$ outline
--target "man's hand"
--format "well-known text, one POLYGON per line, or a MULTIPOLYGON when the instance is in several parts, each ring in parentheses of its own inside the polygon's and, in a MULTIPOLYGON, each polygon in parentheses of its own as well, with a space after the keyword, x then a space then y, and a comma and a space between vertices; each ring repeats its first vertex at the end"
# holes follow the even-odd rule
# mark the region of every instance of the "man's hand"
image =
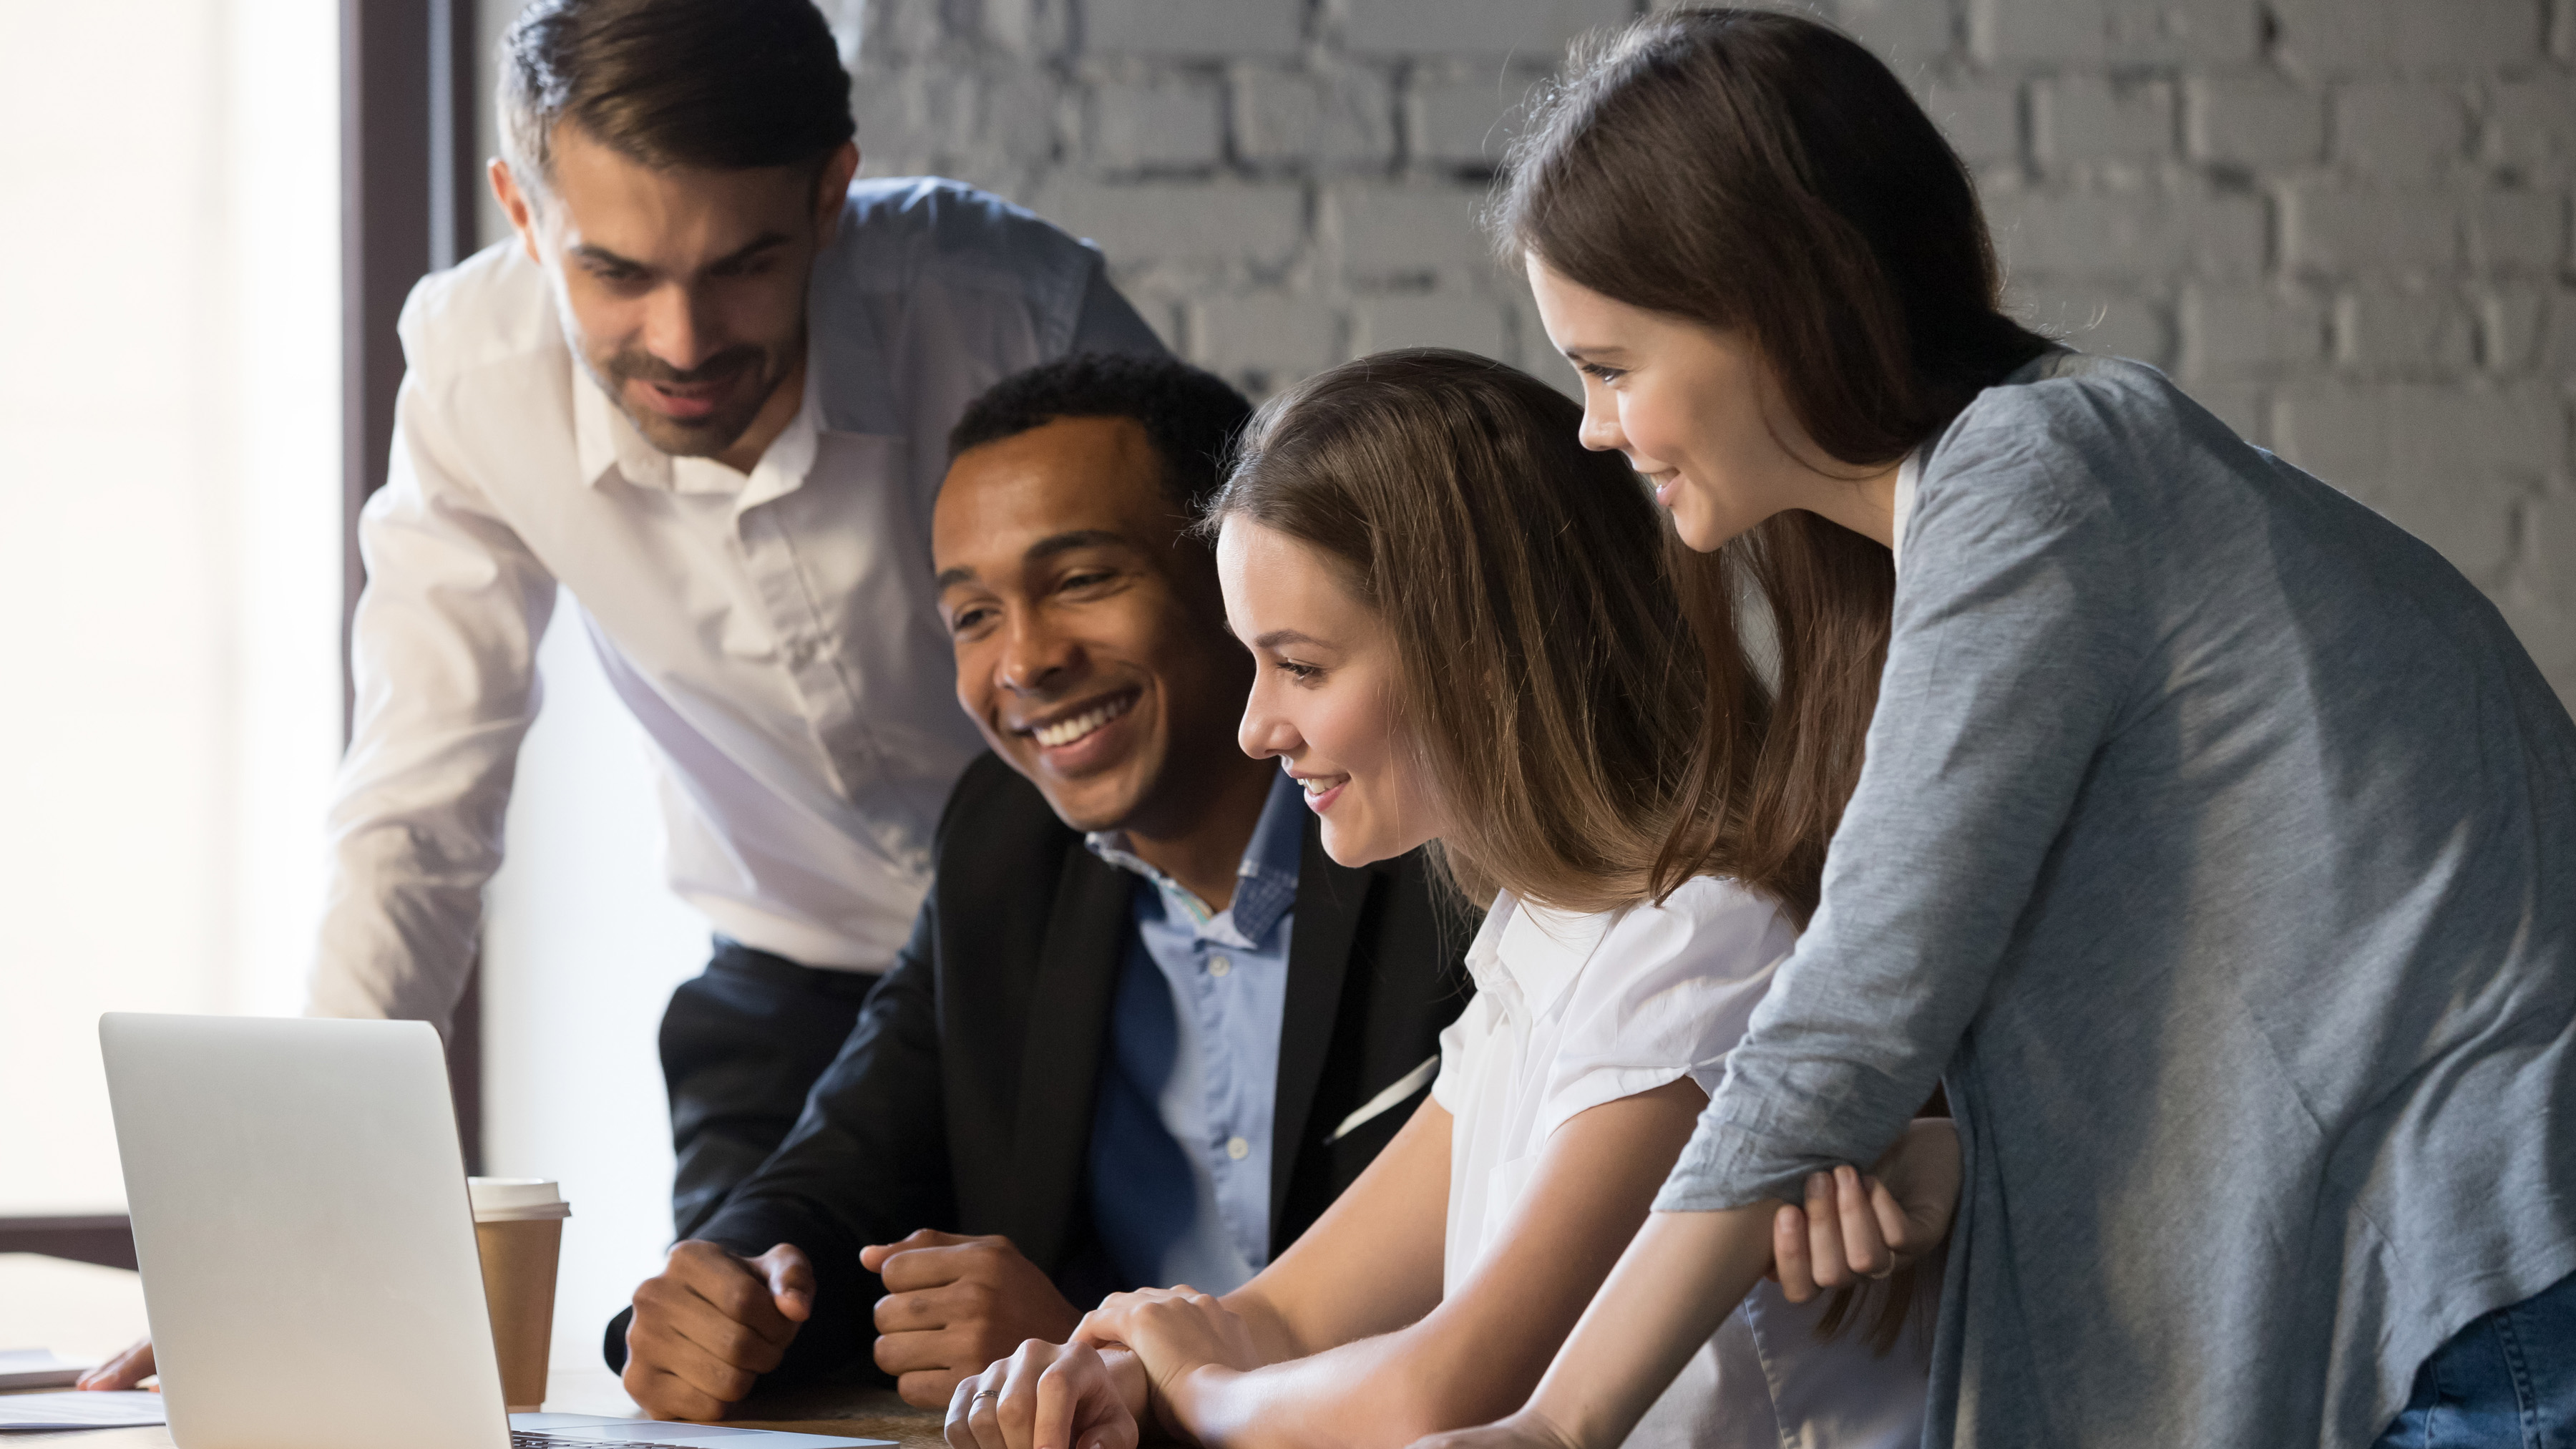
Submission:
POLYGON ((131 1390, 158 1371, 152 1342, 147 1336, 88 1372, 76 1383, 79 1390, 131 1390))
POLYGON ((627 1333, 629 1355, 622 1382, 631 1398, 656 1419, 716 1420, 748 1394, 758 1376, 777 1367, 800 1325, 812 1315, 815 1280, 809 1260, 798 1247, 782 1243, 755 1258, 742 1258, 711 1242, 690 1239, 673 1246, 662 1273, 640 1285, 633 1298, 635 1312, 627 1333))
POLYGON ((1058 1342, 1068 1339, 1081 1316, 1043 1273, 1002 1236, 966 1237, 924 1229, 896 1243, 863 1247, 861 1265, 879 1275, 888 1291, 874 1310, 876 1364, 897 1377, 899 1391, 908 1404, 934 1408, 948 1405, 959 1382, 1007 1356, 1028 1339, 1058 1342))

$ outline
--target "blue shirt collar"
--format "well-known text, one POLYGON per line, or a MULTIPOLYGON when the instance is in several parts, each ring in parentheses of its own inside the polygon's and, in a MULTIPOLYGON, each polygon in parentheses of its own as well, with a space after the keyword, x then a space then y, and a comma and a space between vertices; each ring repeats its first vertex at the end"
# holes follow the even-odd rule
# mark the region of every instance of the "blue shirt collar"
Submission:
POLYGON ((1238 869, 1234 896, 1226 912, 1211 913, 1204 902, 1157 868, 1131 852, 1124 831, 1103 831, 1087 833, 1084 844, 1098 857, 1155 885, 1169 906, 1204 930, 1222 916, 1244 944, 1259 944, 1294 904, 1302 857, 1305 807, 1302 788, 1283 771, 1274 781, 1238 869))

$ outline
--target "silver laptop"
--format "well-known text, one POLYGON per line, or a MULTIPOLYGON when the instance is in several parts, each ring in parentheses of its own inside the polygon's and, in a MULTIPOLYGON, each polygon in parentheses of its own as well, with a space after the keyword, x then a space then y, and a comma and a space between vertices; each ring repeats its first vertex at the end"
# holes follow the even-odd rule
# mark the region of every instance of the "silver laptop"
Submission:
POLYGON ((443 1056, 434 1030, 416 1022, 166 1016, 115 1013, 101 1017, 100 1032, 139 1265, 173 1443, 191 1449, 522 1449, 554 1442, 591 1449, 619 1443, 733 1449, 822 1449, 889 1442, 558 1413, 506 1415, 443 1056))

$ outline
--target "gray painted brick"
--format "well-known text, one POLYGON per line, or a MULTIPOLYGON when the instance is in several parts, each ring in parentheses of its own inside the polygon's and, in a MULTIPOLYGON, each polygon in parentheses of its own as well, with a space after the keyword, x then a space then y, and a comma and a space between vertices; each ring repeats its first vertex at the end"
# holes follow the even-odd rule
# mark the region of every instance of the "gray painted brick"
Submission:
POLYGON ((1635 13, 1626 0, 1353 0, 1343 27, 1344 41, 1354 52, 1408 54, 1514 53, 1546 63, 1557 61, 1569 39, 1592 28, 1620 23, 1635 13))
POLYGON ((2195 159, 2249 166, 2294 166, 2318 160, 2323 151, 2326 112, 2322 95, 2277 77, 2256 74, 2192 78, 2185 83, 2185 124, 2188 153, 2195 159))
POLYGON ((1277 294, 1206 297, 1193 307, 1191 360, 1254 391, 1265 394, 1341 360, 1340 319, 1333 307, 1315 298, 1277 294))
POLYGON ((2459 204, 2449 193, 2438 191, 2389 192, 2348 187, 2336 182, 2295 183, 2287 189, 2283 214, 2284 252, 2291 267, 2308 271, 2446 271, 2456 267, 2462 256, 2462 230, 2459 204))
POLYGON ((2035 330, 2088 353, 2130 358, 2161 367, 2170 366, 2173 353, 2173 330, 2169 310, 2161 300, 2115 284, 2069 279, 2016 279, 2007 294, 2007 310, 2035 330))
POLYGON ((1258 163, 1307 163, 1330 167, 1372 166, 1392 162, 1395 152, 1394 103, 1389 82, 1375 70, 1346 66, 1328 75, 1263 68, 1238 71, 1235 84, 1237 148, 1245 159, 1258 163))
POLYGON ((2106 193, 2006 192, 1987 197, 1997 243, 2009 269, 2055 275, 2090 277, 2192 275, 2222 279, 2254 276, 2263 265, 2266 227, 2262 204, 2252 197, 2179 195, 2144 190, 2106 193))
POLYGON ((1449 165, 1499 166, 1512 130, 1511 122, 1525 105, 1534 80, 1526 75, 1480 71, 1457 78, 1415 78, 1408 101, 1409 150, 1414 159, 1449 165))
POLYGON ((2437 82, 2355 81, 2336 86, 2332 96, 2333 159, 2349 170, 2400 185, 2421 185, 2437 179, 2464 161, 2470 129, 2465 98, 2457 86, 2437 82))
POLYGON ((1306 10, 1305 0, 1082 0, 1082 33, 1088 50, 1149 55, 1269 56, 1292 55, 1303 47, 1306 10))
POLYGON ((1358 308, 1353 344, 1355 354, 1400 347, 1429 346, 1457 348, 1505 361, 1514 361, 1508 341, 1503 308, 1490 298, 1472 295, 1413 295, 1367 299, 1358 308))
MULTIPOLYGON (((2363 484, 2413 483, 2438 496, 2490 474, 2527 479, 2557 470, 2565 463, 2564 406, 2545 389, 2527 386, 2499 389, 2407 382, 2382 384, 2328 383, 2291 388, 2284 393, 2276 422, 2284 456, 2333 483, 2366 492, 2363 484)), ((2510 492, 2517 497, 2528 489, 2518 484, 2510 492)))
POLYGON ((1104 84, 1092 93, 1092 155, 1097 163, 1116 169, 1164 166, 1203 166, 1215 164, 1223 152, 1223 126, 1220 95, 1215 85, 1186 79, 1150 84, 1104 84))
POLYGON ((1476 218, 1487 197, 1483 188, 1458 187, 1433 189, 1376 184, 1355 184, 1335 189, 1330 200, 1340 225, 1343 264, 1349 273, 1360 276, 1412 275, 1443 268, 1485 268, 1493 266, 1493 250, 1476 218))
POLYGON ((1292 185, 1207 185, 1185 182, 1106 184, 1058 175, 1041 188, 1033 208, 1072 233, 1097 241, 1113 265, 1177 261, 1219 267, 1233 263, 1272 268, 1283 264, 1304 245, 1306 205, 1302 188, 1292 185))
POLYGON ((1971 0, 1969 32, 1972 49, 1980 59, 2003 64, 2034 63, 2116 64, 2244 61, 2254 58, 2259 42, 2259 17, 2254 0, 1971 0))
POLYGON ((2369 291, 2348 293, 2337 299, 2335 312, 2336 358, 2346 368, 2373 372, 2458 373, 2470 369, 2476 361, 2477 318, 2474 310, 2456 295, 2431 291, 2369 291))
POLYGON ((1925 107, 1969 167, 2015 162, 2021 158, 2021 105, 2018 87, 2011 84, 1951 84, 1935 82, 1926 98, 1925 107))
POLYGON ((2189 380, 2234 380, 2290 374, 2319 362, 2324 353, 2326 309, 2312 298, 2257 284, 2225 285, 2196 284, 2185 289, 2179 310, 2182 373, 2189 380))
MULTIPOLYGON (((2553 171, 2562 177, 2576 170, 2576 83, 2561 75, 2544 80, 2500 83, 2491 89, 2486 128, 2487 152, 2496 163, 2542 175, 2553 171)), ((2569 5, 2567 13, 2576 14, 2576 4, 2569 5)))
POLYGON ((2309 73, 2470 68, 2535 60, 2541 53, 2543 9, 2538 0, 2273 0, 2272 9, 2280 26, 2278 48, 2290 64, 2309 73))
POLYGON ((2044 163, 2103 161, 2152 162, 2172 153, 2175 133, 2173 92, 2169 84, 2161 80, 2122 84, 2098 77, 2076 76, 2034 86, 2032 111, 2036 153, 2044 163))
MULTIPOLYGON (((2562 492, 2532 500, 2524 514, 2527 544, 2521 572, 2539 596, 2570 612, 2562 616, 2570 626, 2576 626, 2576 495, 2562 492)), ((2563 648, 2576 656, 2576 627, 2569 627, 2563 648)))
POLYGON ((1833 9, 1833 20, 1905 75, 1913 66, 1950 52, 1957 42, 1957 18, 1949 0, 1840 0, 1833 9))
POLYGON ((2558 266, 2568 258, 2567 197, 2563 192, 2497 191, 2478 195, 2469 207, 2473 252, 2483 266, 2512 270, 2544 270, 2558 266))
POLYGON ((2576 377, 2576 289, 2562 284, 2542 284, 2496 286, 2480 300, 2483 363, 2490 370, 2506 374, 2536 372, 2561 378, 2576 377))

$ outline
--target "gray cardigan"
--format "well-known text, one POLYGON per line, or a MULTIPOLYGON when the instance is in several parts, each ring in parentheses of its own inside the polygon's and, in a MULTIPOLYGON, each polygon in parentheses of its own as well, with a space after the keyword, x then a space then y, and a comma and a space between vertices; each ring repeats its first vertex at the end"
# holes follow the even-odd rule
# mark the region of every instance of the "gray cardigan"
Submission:
POLYGON ((1861 780, 1830 850, 1821 908, 1757 1014, 1656 1208, 1712 1209, 1795 1193, 1805 1172, 1875 1158, 1940 1078, 1964 1133, 1968 1170, 1937 1323, 1929 1445, 2318 1445, 2367 1443, 2403 1405, 2419 1362, 2468 1320, 2576 1273, 2576 727, 2490 603, 2426 545, 2232 433, 2150 367, 2058 353, 1986 392, 1934 443, 1907 532, 1888 657, 1861 780))

